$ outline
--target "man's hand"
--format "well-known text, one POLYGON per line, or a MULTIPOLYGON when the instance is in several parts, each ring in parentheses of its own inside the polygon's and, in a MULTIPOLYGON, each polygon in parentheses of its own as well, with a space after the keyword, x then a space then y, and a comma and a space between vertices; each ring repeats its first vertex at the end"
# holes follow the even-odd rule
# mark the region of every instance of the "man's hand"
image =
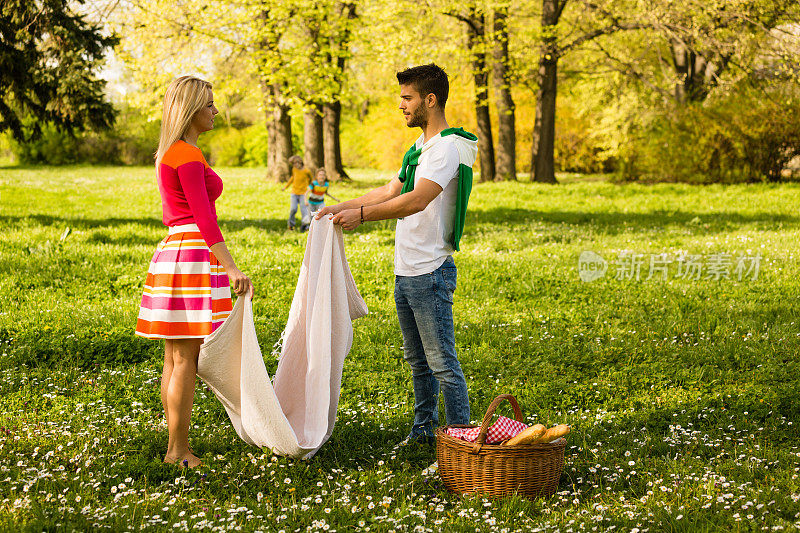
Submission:
MULTIPOLYGON (((335 215, 339 213, 342 209, 338 204, 331 206, 326 206, 320 209, 315 216, 315 219, 320 219, 322 216, 330 214, 335 215)), ((360 220, 360 215, 359 218, 360 220)))
MULTIPOLYGON (((368 206, 373 206, 387 201, 399 195, 402 188, 402 184, 396 176, 390 182, 367 193, 357 198, 353 199, 320 209, 315 216, 315 219, 319 219, 323 216, 330 215, 337 215, 341 212, 347 210, 358 209, 359 213, 356 219, 360 224, 360 209, 361 205, 368 206)), ((345 227, 345 229, 354 229, 358 224, 351 227, 345 227)))
POLYGON ((361 224, 361 207, 357 209, 349 209, 341 211, 333 217, 332 222, 335 224, 341 225, 344 230, 353 230, 361 224))

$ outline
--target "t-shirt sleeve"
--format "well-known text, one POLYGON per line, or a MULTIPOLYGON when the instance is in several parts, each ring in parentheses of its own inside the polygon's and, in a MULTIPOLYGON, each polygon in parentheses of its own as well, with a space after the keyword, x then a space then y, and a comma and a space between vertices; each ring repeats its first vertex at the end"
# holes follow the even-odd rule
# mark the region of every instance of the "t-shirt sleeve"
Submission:
POLYGON ((208 196, 205 180, 205 167, 202 161, 188 161, 178 166, 176 170, 182 188, 193 217, 208 247, 224 241, 208 196))
POLYGON ((415 174, 415 180, 422 178, 427 179, 436 183, 443 189, 449 184, 450 180, 457 177, 459 162, 459 156, 457 148, 451 143, 441 141, 430 148, 420 162, 415 174))

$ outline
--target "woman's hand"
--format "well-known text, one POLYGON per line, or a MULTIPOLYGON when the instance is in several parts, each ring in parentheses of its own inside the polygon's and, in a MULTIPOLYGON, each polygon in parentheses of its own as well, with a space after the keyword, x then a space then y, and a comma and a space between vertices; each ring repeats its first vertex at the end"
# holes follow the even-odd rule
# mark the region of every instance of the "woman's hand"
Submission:
POLYGON ((254 287, 251 280, 237 268, 235 263, 228 250, 225 242, 221 241, 210 246, 210 251, 223 267, 228 275, 229 284, 234 293, 240 296, 247 294, 252 298, 254 295, 254 287))
POLYGON ((254 295, 254 286, 251 280, 237 268, 233 267, 234 268, 226 269, 228 276, 231 289, 232 289, 237 296, 242 296, 246 294, 252 299, 254 295))

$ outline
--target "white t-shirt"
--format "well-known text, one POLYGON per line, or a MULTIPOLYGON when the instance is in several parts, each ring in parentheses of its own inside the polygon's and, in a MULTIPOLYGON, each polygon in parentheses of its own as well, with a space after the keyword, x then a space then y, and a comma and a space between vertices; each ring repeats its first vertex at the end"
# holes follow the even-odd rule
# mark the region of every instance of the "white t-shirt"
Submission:
POLYGON ((414 276, 426 274, 434 271, 454 252, 453 241, 454 215, 458 183, 459 153, 454 142, 456 135, 442 137, 438 134, 423 144, 423 134, 416 140, 416 147, 423 149, 415 174, 415 185, 422 179, 428 179, 442 187, 442 192, 422 211, 398 220, 396 227, 395 248, 395 274, 402 276, 414 276))

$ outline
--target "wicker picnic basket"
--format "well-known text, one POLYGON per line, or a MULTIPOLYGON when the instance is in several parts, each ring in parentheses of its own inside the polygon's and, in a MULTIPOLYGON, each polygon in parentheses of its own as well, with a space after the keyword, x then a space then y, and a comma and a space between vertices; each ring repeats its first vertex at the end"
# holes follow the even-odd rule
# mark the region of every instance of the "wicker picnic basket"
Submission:
POLYGON ((555 494, 563 469, 566 440, 562 438, 553 443, 545 443, 504 446, 497 444, 485 444, 486 436, 496 409, 506 399, 512 404, 516 421, 522 422, 522 415, 519 405, 514 396, 504 393, 493 400, 483 418, 477 440, 473 443, 449 436, 446 432, 448 427, 472 428, 477 426, 456 425, 437 428, 436 435, 438 471, 445 486, 451 492, 462 494, 478 494, 489 497, 503 497, 517 493, 531 499, 555 494))

